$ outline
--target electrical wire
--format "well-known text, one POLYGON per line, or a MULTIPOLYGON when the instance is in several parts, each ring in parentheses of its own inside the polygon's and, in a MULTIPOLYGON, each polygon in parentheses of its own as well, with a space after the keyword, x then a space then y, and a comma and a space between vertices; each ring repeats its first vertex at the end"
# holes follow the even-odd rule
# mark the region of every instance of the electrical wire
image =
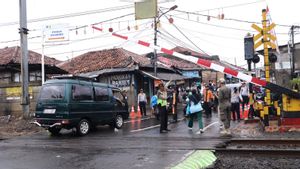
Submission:
MULTIPOLYGON (((159 34, 161 36, 158 36, 169 41, 171 41, 171 43, 175 46, 173 47, 179 46, 189 48, 191 47, 190 46, 180 40, 177 39, 169 36, 170 35, 167 35, 160 31, 159 34), (187 47, 188 45, 189 47, 187 47)), ((165 33, 169 34, 168 32, 165 33)))
MULTIPOLYGON (((219 25, 206 23, 198 21, 190 20, 180 17, 172 15, 171 16, 173 17, 187 21, 188 21, 201 24, 203 25, 212 26, 218 28, 222 28, 227 29, 240 31, 247 32, 255 33, 256 31, 248 29, 236 28, 227 26, 223 26, 219 25)), ((285 34, 287 33, 282 33, 285 34)), ((279 34, 278 32, 277 34, 279 34)))
MULTIPOLYGON (((111 37, 111 33, 106 33, 104 34, 99 36, 87 38, 80 39, 76 40, 70 41, 71 43, 75 43, 88 40, 96 39, 106 37, 111 37)), ((52 45, 50 46, 45 46, 46 49, 56 47, 56 45, 52 45)), ((115 32, 120 32, 125 30, 128 28, 123 28, 125 29, 122 29, 114 32, 117 33, 115 32)), ((144 23, 139 26, 142 26, 148 24, 149 22, 145 23, 144 23)), ((30 49, 33 50, 40 50, 43 48, 37 48, 35 49, 30 49)), ((130 34, 135 32, 129 32, 127 33, 122 33, 125 34, 130 34)), ((147 26, 146 28, 141 31, 143 31, 148 29, 147 26)), ((134 31, 137 32, 141 32, 139 31, 134 31)), ((123 41, 122 43, 124 43, 123 41)), ((70 53, 69 51, 68 53, 70 53)), ((64 54, 63 52, 62 54, 64 54)))
MULTIPOLYGON (((101 48, 113 45, 114 45, 114 46, 115 47, 119 48, 123 45, 119 45, 122 44, 124 42, 114 42, 116 43, 112 43, 104 45, 94 47, 82 49, 74 50, 66 52, 52 53, 46 55, 51 56, 66 54, 77 52, 87 51, 89 50, 101 48), (115 45, 113 44, 118 44, 118 45, 115 45)), ((149 36, 149 35, 145 35, 141 37, 148 36, 149 36)))
MULTIPOLYGON (((120 6, 109 8, 94 10, 86 11, 82 12, 72 13, 60 15, 46 17, 31 19, 26 22, 29 23, 40 22, 44 21, 60 19, 68 18, 72 17, 76 17, 81 16, 94 14, 108 12, 117 11, 125 9, 128 9, 134 6, 132 5, 127 5, 125 6, 120 6)), ((12 22, 0 23, 0 27, 7 26, 15 25, 19 24, 19 21, 14 21, 12 22)))
POLYGON ((193 48, 191 49, 195 48, 190 45, 184 42, 180 39, 178 39, 178 38, 174 36, 170 33, 164 29, 162 28, 161 30, 164 32, 159 31, 159 33, 168 38, 172 40, 173 41, 177 42, 177 44, 180 44, 176 46, 188 47, 186 48, 193 48), (163 34, 165 33, 168 35, 163 34))
POLYGON ((223 6, 215 8, 205 9, 198 11, 197 12, 211 11, 215 10, 224 9, 237 7, 250 5, 258 3, 264 2, 267 0, 259 0, 255 1, 246 3, 235 4, 233 5, 223 6))
MULTIPOLYGON (((178 10, 174 10, 174 11, 179 12, 186 14, 190 15, 188 14, 190 14, 198 16, 209 17, 217 19, 220 19, 216 16, 203 14, 192 12, 178 10)), ((253 21, 244 20, 232 18, 224 18, 220 20, 223 20, 232 21, 244 23, 257 24, 261 24, 261 22, 257 22, 253 21)), ((276 24, 276 26, 289 27, 291 27, 291 25, 280 24, 276 24)), ((171 15, 174 16, 179 16, 177 15, 171 15)))
MULTIPOLYGON (((198 31, 190 29, 180 26, 177 25, 178 28, 191 32, 192 32, 205 35, 215 37, 230 39, 235 40, 240 40, 238 41, 242 40, 240 38, 236 38, 232 36, 226 36, 214 34, 209 33, 205 32, 198 31)), ((167 24, 167 22, 162 22, 165 23, 167 24)))
MULTIPOLYGON (((91 24, 92 25, 97 25, 103 23, 104 23, 118 19, 126 17, 134 14, 135 13, 131 13, 127 14, 113 18, 109 19, 99 22, 91 24)), ((0 41, 0 45, 2 43, 7 43, 21 41, 18 39, 14 39, 16 40, 12 40, 0 41)), ((69 31, 79 30, 78 29, 89 27, 88 26, 90 25, 84 25, 73 29, 69 29, 69 31)), ((43 36, 35 36, 31 37, 28 37, 28 39, 33 39, 40 38, 43 36)))
MULTIPOLYGON (((190 38, 185 35, 185 33, 184 33, 176 26, 177 25, 173 23, 172 25, 175 27, 178 32, 182 35, 192 44, 199 50, 203 53, 209 56, 206 52, 196 45, 190 38)), ((167 15, 165 15, 163 16, 167 19, 169 19, 167 15)))

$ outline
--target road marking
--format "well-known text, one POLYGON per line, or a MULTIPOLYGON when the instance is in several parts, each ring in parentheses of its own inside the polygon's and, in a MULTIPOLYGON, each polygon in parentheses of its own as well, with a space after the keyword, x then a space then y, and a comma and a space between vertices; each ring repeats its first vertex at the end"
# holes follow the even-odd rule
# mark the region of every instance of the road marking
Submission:
MULTIPOLYGON (((130 132, 136 132, 143 131, 151 129, 156 128, 160 126, 160 124, 156 125, 148 127, 135 130, 131 130, 130 132)), ((178 119, 178 122, 182 121, 184 118, 180 118, 182 119, 178 119)), ((167 123, 170 124, 170 122, 167 123)))
POLYGON ((151 119, 151 117, 147 117, 147 118, 138 119, 134 120, 125 121, 124 124, 129 123, 140 121, 151 119))
MULTIPOLYGON (((204 131, 210 127, 214 125, 220 123, 217 121, 215 122, 214 122, 210 124, 203 128, 203 132, 204 131)), ((201 134, 201 132, 199 131, 197 131, 196 134, 201 134)))
POLYGON ((214 122, 210 124, 203 128, 204 131, 215 124, 216 124, 220 123, 217 121, 215 122, 214 122))
POLYGON ((143 131, 155 128, 160 126, 160 124, 158 125, 148 127, 135 130, 129 131, 132 132, 136 132, 143 131))

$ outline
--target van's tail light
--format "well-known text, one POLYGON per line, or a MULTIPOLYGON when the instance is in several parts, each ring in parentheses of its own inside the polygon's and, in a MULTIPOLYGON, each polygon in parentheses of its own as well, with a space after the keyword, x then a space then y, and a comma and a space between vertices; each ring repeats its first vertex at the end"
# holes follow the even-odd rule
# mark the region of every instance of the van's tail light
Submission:
POLYGON ((62 124, 69 124, 70 123, 69 120, 64 120, 63 119, 62 124))

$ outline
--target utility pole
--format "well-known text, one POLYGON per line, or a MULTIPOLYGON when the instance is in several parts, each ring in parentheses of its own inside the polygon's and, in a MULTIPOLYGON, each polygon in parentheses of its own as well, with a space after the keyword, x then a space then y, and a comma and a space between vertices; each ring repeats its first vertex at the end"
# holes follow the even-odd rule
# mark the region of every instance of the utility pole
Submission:
MULTIPOLYGON (((154 76, 157 77, 157 51, 155 47, 154 49, 154 55, 153 62, 154 66, 153 64, 154 68, 154 76)), ((154 21, 154 46, 157 46, 157 21, 155 16, 154 21)))
MULTIPOLYGON (((173 6, 168 10, 157 17, 154 17, 154 46, 158 45, 157 44, 157 25, 160 21, 159 22, 160 17, 171 11, 176 9, 179 6, 175 5, 173 6)), ((157 78, 157 51, 158 50, 154 49, 154 60, 153 58, 154 64, 153 62, 154 66, 154 74, 157 78)))
POLYGON ((29 104, 28 81, 29 81, 28 74, 28 51, 27 36, 28 32, 27 25, 27 19, 26 4, 26 0, 19 0, 19 4, 20 24, 19 32, 20 34, 21 54, 21 71, 22 79, 21 77, 22 89, 22 98, 21 102, 23 114, 23 118, 28 118, 29 116, 29 104))
POLYGON ((291 51, 292 57, 292 66, 291 75, 291 79, 295 78, 294 77, 295 67, 295 55, 294 57, 295 53, 295 48, 294 44, 295 46, 294 41, 294 27, 295 29, 294 25, 292 25, 291 30, 291 34, 292 48, 292 53, 291 51))
POLYGON ((42 57, 41 62, 42 70, 41 68, 42 74, 41 72, 42 78, 42 84, 44 84, 45 80, 45 66, 44 57, 45 59, 44 50, 45 46, 44 41, 44 30, 42 30, 42 57))

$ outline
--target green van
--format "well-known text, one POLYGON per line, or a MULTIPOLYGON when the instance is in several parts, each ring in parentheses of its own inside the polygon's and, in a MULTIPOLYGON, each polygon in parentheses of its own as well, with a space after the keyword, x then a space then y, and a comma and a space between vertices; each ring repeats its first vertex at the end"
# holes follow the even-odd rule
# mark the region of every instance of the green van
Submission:
POLYGON ((35 124, 48 130, 53 135, 57 135, 62 128, 69 129, 76 128, 77 135, 85 135, 89 133, 89 131, 97 125, 102 124, 100 125, 108 124, 118 129, 122 127, 124 119, 127 119, 129 115, 128 108, 128 104, 120 89, 110 85, 95 82, 84 79, 78 79, 59 78, 55 79, 49 80, 42 86, 37 102, 35 114, 35 124))

